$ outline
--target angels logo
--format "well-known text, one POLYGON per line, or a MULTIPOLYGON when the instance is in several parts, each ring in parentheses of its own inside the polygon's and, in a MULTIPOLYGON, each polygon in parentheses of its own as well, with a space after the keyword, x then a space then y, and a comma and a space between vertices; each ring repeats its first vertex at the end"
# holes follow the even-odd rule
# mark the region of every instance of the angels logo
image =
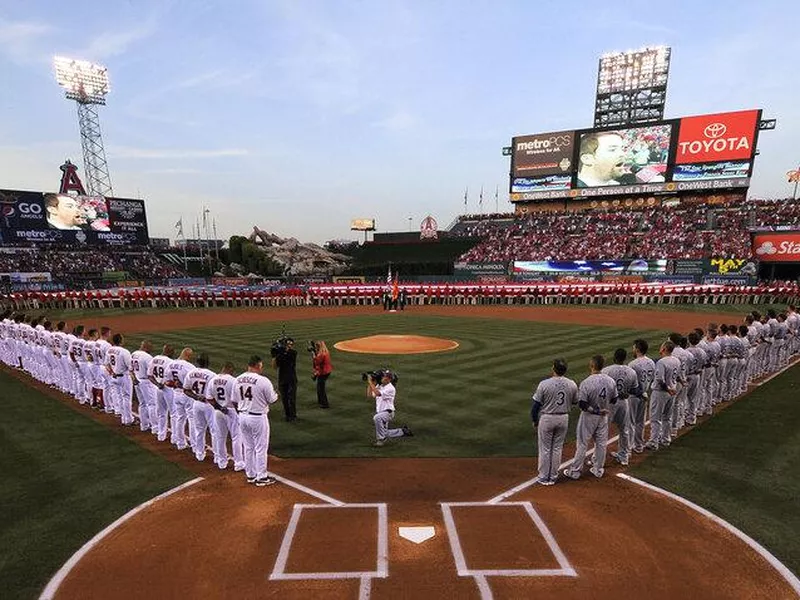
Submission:
POLYGON ((421 230, 420 239, 438 239, 438 225, 435 219, 431 216, 427 216, 421 223, 421 230))

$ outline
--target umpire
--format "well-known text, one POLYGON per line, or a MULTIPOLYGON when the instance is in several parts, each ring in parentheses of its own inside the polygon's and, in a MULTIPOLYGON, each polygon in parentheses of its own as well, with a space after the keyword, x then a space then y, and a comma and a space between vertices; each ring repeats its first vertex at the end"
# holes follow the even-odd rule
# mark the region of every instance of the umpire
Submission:
POLYGON ((285 420, 289 422, 294 422, 297 418, 296 406, 297 378, 296 367, 297 353, 294 347, 294 340, 288 337, 285 342, 285 349, 272 359, 273 366, 277 368, 278 374, 278 381, 279 395, 284 408, 285 420))
POLYGON ((558 469, 561 462, 563 446, 567 433, 569 409, 577 402, 578 387, 574 381, 566 377, 567 365, 566 360, 558 358, 553 361, 551 377, 540 382, 532 398, 531 418, 537 431, 538 443, 538 476, 535 483, 548 486, 555 484, 558 476, 558 469))

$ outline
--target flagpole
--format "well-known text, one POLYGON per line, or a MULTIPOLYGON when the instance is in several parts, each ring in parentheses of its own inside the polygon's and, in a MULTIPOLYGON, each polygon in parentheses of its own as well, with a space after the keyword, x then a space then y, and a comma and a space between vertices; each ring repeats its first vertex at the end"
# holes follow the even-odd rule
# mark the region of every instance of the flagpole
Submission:
POLYGON ((483 214, 483 194, 484 188, 482 184, 481 187, 479 198, 479 214, 483 214))
POLYGON ((498 201, 499 195, 499 185, 496 186, 495 201, 496 213, 499 213, 499 199, 498 201))
POLYGON ((465 216, 467 214, 468 194, 468 185, 465 189, 464 200, 464 212, 465 216))
POLYGON ((215 255, 217 263, 219 263, 219 245, 217 241, 217 235, 216 220, 214 216, 213 219, 213 230, 215 250, 215 255))

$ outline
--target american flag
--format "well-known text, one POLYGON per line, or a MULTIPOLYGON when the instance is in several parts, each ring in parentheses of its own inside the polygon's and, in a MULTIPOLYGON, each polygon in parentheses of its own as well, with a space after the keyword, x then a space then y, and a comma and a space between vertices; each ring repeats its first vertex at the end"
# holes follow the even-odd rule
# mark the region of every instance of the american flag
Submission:
POLYGON ((387 281, 387 286, 390 286, 391 288, 392 282, 392 276, 391 263, 388 268, 387 281))

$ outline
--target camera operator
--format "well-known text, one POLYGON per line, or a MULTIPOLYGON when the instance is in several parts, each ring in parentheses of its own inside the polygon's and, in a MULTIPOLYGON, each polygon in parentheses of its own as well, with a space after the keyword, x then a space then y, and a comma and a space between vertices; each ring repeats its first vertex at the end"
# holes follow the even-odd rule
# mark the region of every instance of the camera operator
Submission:
POLYGON ((396 390, 393 384, 393 375, 389 370, 371 374, 367 379, 368 387, 367 394, 375 399, 376 405, 376 413, 374 417, 376 439, 374 446, 379 447, 383 446, 387 438, 410 437, 414 435, 407 426, 392 429, 388 429, 388 425, 393 420, 395 409, 394 403, 396 394, 396 390))
POLYGON ((296 408, 296 400, 297 382, 296 365, 297 353, 294 347, 294 340, 291 338, 284 338, 281 350, 273 355, 272 362, 272 366, 278 370, 278 381, 279 395, 284 408, 285 420, 289 422, 295 421, 297 417, 296 408))
POLYGON ((330 358, 330 354, 324 341, 312 341, 313 354, 312 357, 313 377, 316 382, 316 386, 317 398, 319 406, 324 409, 330 408, 326 390, 326 383, 332 371, 332 367, 330 358))

